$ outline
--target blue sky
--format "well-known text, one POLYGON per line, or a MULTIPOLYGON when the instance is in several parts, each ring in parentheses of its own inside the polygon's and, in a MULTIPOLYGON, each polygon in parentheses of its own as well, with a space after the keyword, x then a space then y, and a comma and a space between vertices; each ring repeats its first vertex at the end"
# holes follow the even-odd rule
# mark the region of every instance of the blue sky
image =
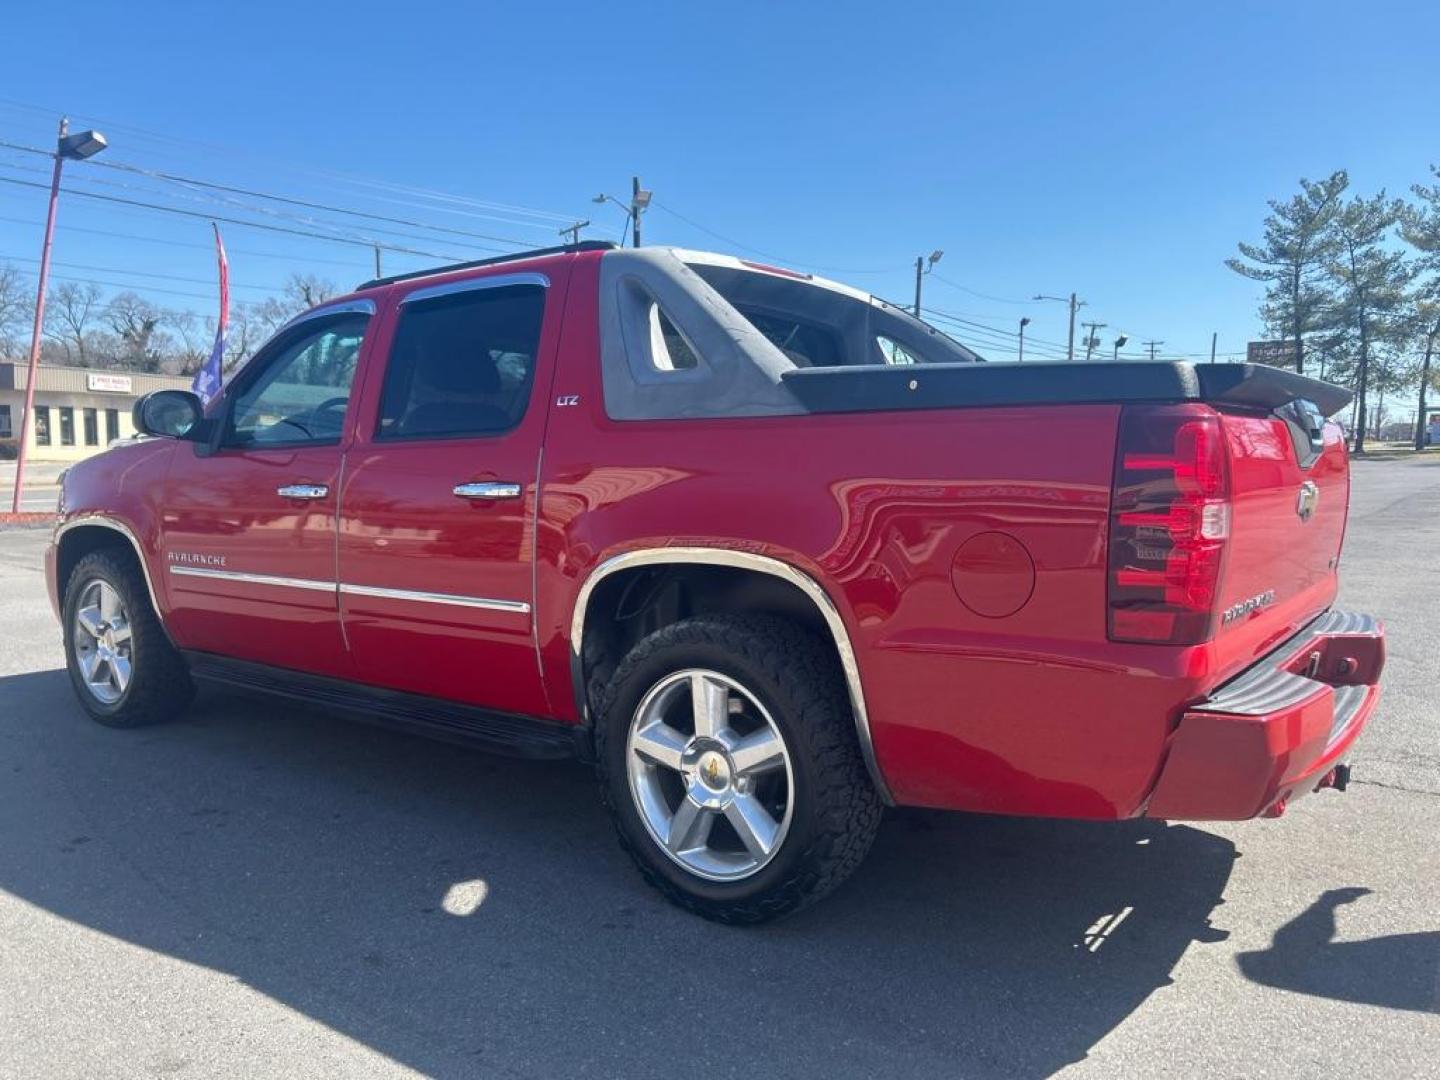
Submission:
MULTIPOLYGON (((106 159, 534 243, 552 244, 562 216, 590 217, 613 237, 622 213, 589 201, 601 189, 625 198, 632 172, 656 193, 645 240, 735 251, 685 218, 758 252, 903 300, 911 295, 914 256, 941 247, 947 254, 926 286, 926 304, 1008 331, 1025 314, 1038 349, 1065 338, 1064 306, 1023 302, 1036 293, 1080 292, 1092 317, 1139 340, 1164 339, 1163 353, 1204 353, 1217 330, 1222 354, 1259 335, 1256 286, 1222 267, 1237 239, 1258 237, 1267 198, 1288 196, 1299 178, 1349 168, 1355 189, 1404 191, 1440 159, 1440 84, 1433 75, 1440 6, 1432 3, 990 4, 456 4, 231 5, 71 3, 7 11, 7 58, 0 84, 0 140, 47 146, 59 108, 111 138, 106 159), (416 187, 543 214, 437 201, 416 187)), ((211 309, 205 222, 67 196, 56 246, 57 274, 125 283, 165 304, 211 309)), ((310 270, 350 286, 369 272, 365 249, 224 225, 238 299, 261 299, 291 271, 310 270)), ((98 192, 259 219, 195 190, 79 165, 69 176, 98 192)), ((0 261, 36 258, 44 192, 0 183, 0 261)), ((40 160, 0 151, 0 177, 45 182, 40 160)), ((466 238, 394 241, 443 254, 485 255, 466 238)), ((270 204, 272 223, 293 226, 304 211, 270 204)), ((431 260, 390 253, 386 269, 411 269, 431 260)), ((987 355, 1007 356, 999 337, 970 339, 987 355)))

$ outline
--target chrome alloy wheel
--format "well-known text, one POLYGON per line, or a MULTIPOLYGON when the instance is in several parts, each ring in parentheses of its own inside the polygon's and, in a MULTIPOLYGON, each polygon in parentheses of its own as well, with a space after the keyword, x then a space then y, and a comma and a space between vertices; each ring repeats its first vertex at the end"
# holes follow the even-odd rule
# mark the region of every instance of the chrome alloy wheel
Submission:
POLYGON ((94 579, 85 585, 75 609, 74 623, 71 630, 76 659, 82 679, 89 693, 101 704, 113 705, 123 697, 130 683, 133 663, 133 640, 130 620, 118 592, 104 580, 94 579))
POLYGON ((779 728, 753 694, 735 680, 711 670, 687 669, 668 675, 649 690, 639 704, 628 735, 626 758, 631 795, 644 825, 661 850, 688 872, 712 881, 732 881, 749 877, 766 865, 780 849, 790 826, 793 806, 793 774, 789 753, 779 728))

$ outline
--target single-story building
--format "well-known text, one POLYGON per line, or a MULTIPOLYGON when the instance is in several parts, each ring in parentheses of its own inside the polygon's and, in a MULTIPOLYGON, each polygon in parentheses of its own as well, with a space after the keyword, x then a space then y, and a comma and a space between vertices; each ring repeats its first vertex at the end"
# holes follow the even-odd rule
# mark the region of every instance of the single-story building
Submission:
MULTIPOLYGON (((38 461, 77 461, 105 449, 111 442, 134 435, 131 413, 136 398, 157 389, 190 389, 190 378, 63 366, 40 365, 38 369, 34 401, 35 417, 30 429, 27 458, 38 461)), ((0 362, 0 456, 13 457, 18 446, 29 369, 25 364, 0 362)))

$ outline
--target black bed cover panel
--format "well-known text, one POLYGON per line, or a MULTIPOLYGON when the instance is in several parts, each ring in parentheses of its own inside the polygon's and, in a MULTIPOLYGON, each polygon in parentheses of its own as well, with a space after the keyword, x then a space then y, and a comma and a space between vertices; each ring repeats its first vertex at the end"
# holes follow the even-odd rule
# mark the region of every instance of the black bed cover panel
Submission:
POLYGON ((1325 416, 1333 415, 1350 402, 1352 394, 1344 388, 1281 369, 1251 364, 1204 364, 1169 362, 1115 362, 971 363, 888 366, 884 365, 797 369, 783 374, 783 382, 811 412, 867 412, 897 410, 1056 404, 1202 401, 1217 405, 1269 412, 1299 398, 1314 402, 1325 416))

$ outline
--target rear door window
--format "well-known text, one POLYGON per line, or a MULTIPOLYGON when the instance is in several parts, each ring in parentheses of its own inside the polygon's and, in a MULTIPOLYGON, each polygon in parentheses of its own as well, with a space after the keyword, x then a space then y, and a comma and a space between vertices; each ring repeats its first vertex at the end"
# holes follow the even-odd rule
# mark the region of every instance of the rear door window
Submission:
POLYGON ((473 289, 403 302, 384 380, 377 439, 461 438, 502 434, 518 425, 529 404, 544 313, 545 287, 528 284, 473 289))

